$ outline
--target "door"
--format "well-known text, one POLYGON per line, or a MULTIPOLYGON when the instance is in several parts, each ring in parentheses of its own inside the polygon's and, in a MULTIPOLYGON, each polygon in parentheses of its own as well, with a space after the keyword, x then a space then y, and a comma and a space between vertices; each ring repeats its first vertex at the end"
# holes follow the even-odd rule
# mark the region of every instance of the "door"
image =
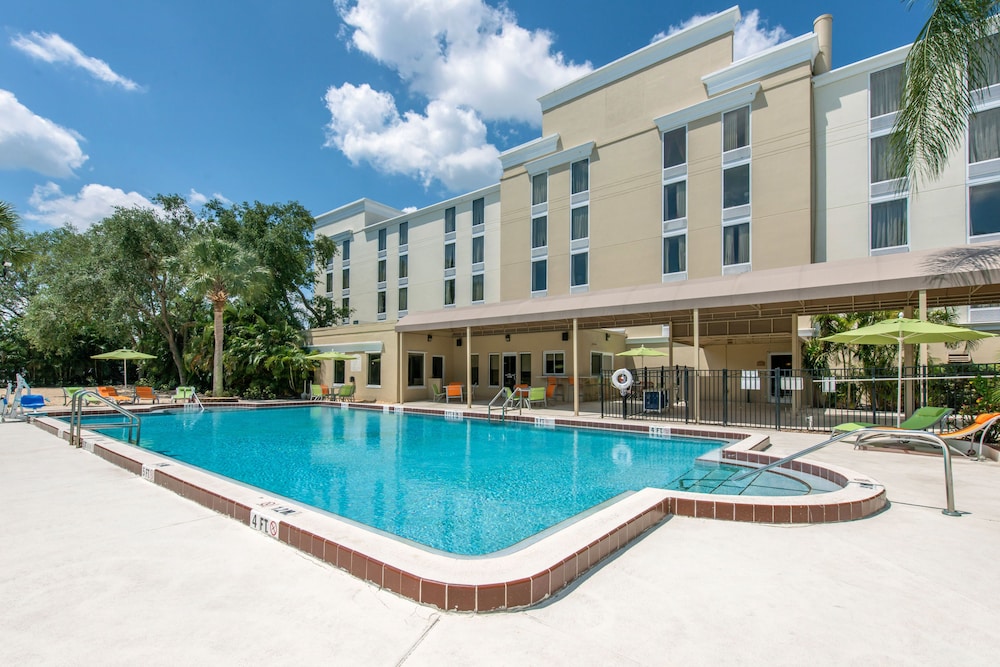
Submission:
POLYGON ((514 353, 503 353, 503 385, 511 389, 517 384, 517 355, 514 353))
POLYGON ((790 377, 792 368, 792 355, 787 353, 771 353, 769 356, 769 402, 774 402, 778 400, 783 403, 787 403, 791 402, 792 394, 791 390, 781 388, 781 376, 790 377))

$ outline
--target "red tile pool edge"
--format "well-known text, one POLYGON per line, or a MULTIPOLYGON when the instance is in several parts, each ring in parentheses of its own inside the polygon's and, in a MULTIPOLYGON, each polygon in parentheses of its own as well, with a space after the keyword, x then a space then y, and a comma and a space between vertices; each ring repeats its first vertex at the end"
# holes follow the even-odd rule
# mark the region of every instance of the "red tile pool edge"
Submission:
MULTIPOLYGON (((451 611, 484 612, 532 606, 549 597, 671 515, 738 521, 781 524, 838 522, 860 519, 882 510, 886 504, 885 490, 874 484, 867 492, 840 502, 830 502, 832 494, 786 498, 738 497, 714 497, 682 492, 664 492, 664 497, 589 543, 528 577, 482 584, 451 582, 419 576, 298 526, 283 522, 277 539, 366 581, 418 602, 451 611)), ((217 512, 250 525, 251 507, 157 469, 153 473, 152 482, 217 512)), ((724 451, 723 457, 729 461, 766 464, 778 458, 752 449, 766 444, 766 440, 755 444, 744 441, 724 451)), ((142 474, 143 463, 93 441, 93 452, 102 458, 137 475, 142 474)), ((802 461, 793 461, 789 468, 827 479, 844 487, 851 481, 844 472, 802 461)), ((730 439, 744 435, 732 432, 671 427, 671 433, 730 439)), ((35 419, 35 426, 68 440, 66 428, 58 422, 35 419)), ((594 428, 595 423, 556 419, 556 424, 594 428)), ((626 425, 628 430, 647 430, 626 425)), ((411 412, 441 412, 419 409, 411 412)))

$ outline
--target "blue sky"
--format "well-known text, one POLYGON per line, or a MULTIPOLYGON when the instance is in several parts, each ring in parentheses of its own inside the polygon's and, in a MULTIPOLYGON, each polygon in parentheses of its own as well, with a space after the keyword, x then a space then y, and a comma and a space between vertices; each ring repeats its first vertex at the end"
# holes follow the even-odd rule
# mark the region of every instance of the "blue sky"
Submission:
MULTIPOLYGON (((497 153, 540 136, 537 96, 644 46, 673 29, 732 6, 730 1, 675 2, 578 0, 571 4, 531 0, 508 0, 504 5, 476 0, 175 0, 168 2, 122 2, 118 0, 7 0, 0 15, 0 199, 14 203, 27 230, 41 230, 69 223, 82 230, 111 212, 116 205, 145 205, 156 193, 181 193, 196 207, 212 196, 229 201, 300 202, 316 215, 365 196, 398 208, 420 207, 497 181, 497 153)), ((910 11, 898 0, 814 2, 764 0, 740 6, 744 21, 737 35, 738 49, 749 52, 811 31, 813 18, 827 12, 834 16, 833 65, 838 67, 909 43, 926 19, 930 5, 918 2, 910 11)))

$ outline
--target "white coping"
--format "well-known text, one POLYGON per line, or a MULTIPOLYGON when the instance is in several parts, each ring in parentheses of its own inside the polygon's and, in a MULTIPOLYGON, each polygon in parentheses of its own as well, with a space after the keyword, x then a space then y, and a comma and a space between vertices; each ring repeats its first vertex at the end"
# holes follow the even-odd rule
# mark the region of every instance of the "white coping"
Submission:
MULTIPOLYGON (((155 467, 172 477, 252 508, 263 508, 267 503, 294 507, 299 512, 291 515, 270 515, 288 525, 296 527, 382 562, 416 577, 456 585, 484 585, 527 579, 559 563, 669 497, 703 501, 777 505, 834 504, 858 501, 871 497, 871 486, 882 488, 879 483, 859 473, 825 463, 811 462, 818 466, 839 472, 851 482, 841 490, 809 496, 727 496, 648 488, 621 497, 592 512, 585 512, 567 521, 557 530, 536 539, 530 538, 507 550, 481 556, 460 556, 418 547, 411 543, 306 505, 229 479, 91 431, 83 430, 84 448, 92 452, 95 445, 138 462, 144 466, 155 467)), ((749 450, 766 442, 767 435, 754 434, 726 449, 749 450)), ((69 426, 60 420, 43 416, 39 421, 57 429, 59 436, 68 440, 69 426)))
POLYGON ((744 84, 760 79, 793 66, 806 62, 812 63, 819 52, 818 37, 812 33, 808 33, 735 62, 723 69, 702 77, 702 81, 710 97, 744 84))

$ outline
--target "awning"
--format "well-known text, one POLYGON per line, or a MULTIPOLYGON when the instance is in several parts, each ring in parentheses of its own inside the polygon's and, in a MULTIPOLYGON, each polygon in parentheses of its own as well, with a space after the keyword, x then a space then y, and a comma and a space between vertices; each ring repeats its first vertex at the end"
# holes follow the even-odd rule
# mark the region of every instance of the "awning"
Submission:
POLYGON ((345 353, 382 353, 384 347, 382 341, 361 341, 359 342, 352 342, 329 344, 312 345, 311 347, 314 351, 321 352, 326 352, 333 351, 345 353))

